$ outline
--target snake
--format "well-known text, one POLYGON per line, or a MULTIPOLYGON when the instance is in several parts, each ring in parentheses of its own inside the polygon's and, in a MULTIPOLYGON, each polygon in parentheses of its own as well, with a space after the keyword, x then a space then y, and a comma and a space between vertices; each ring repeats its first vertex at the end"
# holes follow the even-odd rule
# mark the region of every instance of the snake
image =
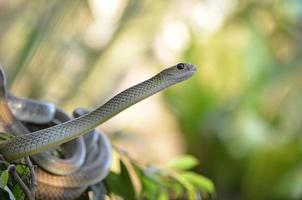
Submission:
MULTIPOLYGON (((111 148, 110 143, 105 134, 98 134, 95 130, 90 133, 85 135, 84 138, 80 137, 75 140, 69 142, 62 145, 62 151, 64 158, 57 157, 45 152, 33 155, 31 157, 39 167, 35 171, 38 185, 36 195, 36 199, 45 200, 70 200, 75 199, 81 195, 89 186, 100 182, 106 177, 109 172, 111 163, 111 148), (66 173, 63 177, 61 173, 66 173), (55 171, 52 169, 58 169, 55 171)), ((58 108, 53 104, 46 102, 23 98, 7 93, 4 71, 0 68, 0 126, 0 130, 18 135, 24 133, 41 129, 67 121, 71 119, 64 111, 58 108)), ((79 108, 74 110, 74 116, 77 117, 87 112, 87 109, 79 108)))
MULTIPOLYGON (((89 186, 101 182, 106 177, 109 172, 111 163, 111 146, 109 141, 105 134, 98 131, 94 130, 83 137, 87 151, 85 154, 85 161, 79 170, 66 176, 64 176, 48 172, 42 168, 38 168, 35 170, 38 184, 36 195, 36 199, 45 200, 70 200, 75 199, 81 195, 89 186)), ((31 131, 42 129, 48 126, 52 126, 63 122, 70 118, 65 112, 60 109, 56 108, 56 113, 50 123, 44 124, 36 124, 33 122, 25 124, 26 128, 31 131)), ((87 112, 87 109, 79 108, 74 110, 73 116, 78 117, 87 112)), ((78 150, 69 145, 65 147, 65 153, 69 154, 78 150)), ((29 119, 30 122, 35 120, 29 119)))
MULTIPOLYGON (((62 121, 67 121, 71 119, 62 110, 58 109, 52 104, 50 103, 33 100, 18 97, 13 95, 7 91, 7 84, 4 72, 0 64, 0 106, 1 112, 0 119, 0 131, 9 133, 13 135, 21 135, 29 133, 28 129, 19 121, 28 122, 32 122, 35 124, 44 124, 50 122, 54 118, 58 118, 62 121)), ((72 173, 78 170, 82 165, 84 161, 85 157, 85 146, 83 138, 80 137, 63 145, 70 149, 76 149, 69 155, 68 159, 61 159, 46 152, 42 152, 31 156, 32 159, 41 167, 49 172, 54 173, 60 175, 67 175, 72 173)))
POLYGON ((12 93, 7 93, 7 99, 8 105, 14 116, 19 120, 25 122, 33 122, 37 124, 44 124, 50 122, 54 117, 56 109, 54 104, 47 102, 43 102, 35 100, 24 98, 19 97, 11 94, 12 93))
MULTIPOLYGON (((0 152, 7 161, 14 161, 20 159, 26 156, 32 156, 36 154, 50 149, 77 138, 94 130, 94 128, 98 126, 111 118, 127 108, 160 91, 171 86, 188 79, 197 71, 193 64, 184 63, 180 63, 162 71, 156 75, 149 79, 133 86, 116 95, 104 104, 92 111, 77 118, 75 118, 48 128, 43 129, 31 132, 27 131, 26 134, 18 134, 0 143, 0 152)), ((55 181, 56 187, 64 187, 69 184, 76 187, 81 186, 82 181, 91 184, 96 183, 93 180, 94 177, 89 174, 93 171, 93 167, 88 170, 84 171, 83 176, 76 179, 72 179, 63 183, 64 181, 59 178, 55 181)), ((91 162, 88 157, 85 162, 91 162)), ((106 143, 103 138, 103 145, 106 143)), ((45 180, 49 180, 46 177, 45 180)))
POLYGON ((55 110, 55 105, 51 103, 28 99, 15 96, 8 92, 7 91, 7 85, 5 76, 3 68, 0 63, 0 99, 5 100, 7 100, 8 106, 10 110, 17 119, 21 121, 29 122, 33 122, 37 124, 44 124, 49 122, 54 118, 55 110))
POLYGON ((60 145, 91 131, 98 126, 132 105, 170 86, 187 79, 195 73, 196 69, 194 65, 185 63, 181 63, 164 70, 151 78, 143 82, 129 88, 118 94, 101 106, 94 110, 80 117, 57 125, 52 127, 26 134, 16 136, 0 143, 0 153, 9 161, 13 161, 23 157, 35 154, 60 145))
MULTIPOLYGON (((85 161, 79 170, 67 176, 58 175, 47 172, 44 170, 39 168, 36 170, 36 174, 38 182, 38 189, 36 195, 36 199, 47 200, 56 200, 60 199, 65 200, 71 200, 76 198, 80 195, 91 185, 101 182, 108 174, 110 170, 111 162, 111 147, 110 143, 108 139, 104 133, 99 131, 94 130, 84 136, 84 139, 87 151, 85 161)), ((78 117, 84 113, 87 113, 87 110, 80 109, 76 109, 73 116, 78 117)))

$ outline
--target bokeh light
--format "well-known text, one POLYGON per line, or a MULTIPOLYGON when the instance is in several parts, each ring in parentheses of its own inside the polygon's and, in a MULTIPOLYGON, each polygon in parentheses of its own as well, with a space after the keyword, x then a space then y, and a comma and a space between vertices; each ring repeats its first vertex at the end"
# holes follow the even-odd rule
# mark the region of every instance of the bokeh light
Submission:
POLYGON ((150 77, 164 68, 180 62, 190 62, 197 66, 198 72, 192 79, 165 91, 132 107, 101 126, 116 145, 124 149, 137 160, 162 164, 180 154, 192 154, 200 160, 200 165, 193 170, 209 177, 216 184, 218 196, 222 199, 302 199, 301 178, 301 99, 301 29, 302 3, 297 0, 275 0, 256 1, 236 0, 140 1, 102 0, 50 1, 28 2, 23 0, 7 1, 0 1, 0 61, 6 70, 11 91, 17 95, 53 102, 70 112, 77 107, 95 107, 103 103, 118 92, 150 77))

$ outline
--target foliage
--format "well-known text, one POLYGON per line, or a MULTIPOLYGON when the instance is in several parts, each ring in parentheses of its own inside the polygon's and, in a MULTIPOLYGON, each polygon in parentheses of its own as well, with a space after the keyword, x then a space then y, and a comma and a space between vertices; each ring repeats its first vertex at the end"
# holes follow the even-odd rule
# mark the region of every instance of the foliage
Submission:
POLYGON ((213 180, 218 197, 222 199, 302 199, 301 176, 301 99, 301 54, 302 50, 301 35, 301 0, 273 0, 259 1, 237 0, 205 0, 172 1, 130 0, 126 1, 113 17, 103 17, 107 23, 103 24, 102 30, 107 30, 95 35, 103 41, 102 45, 96 46, 96 40, 91 44, 86 41, 96 17, 87 1, 34 1, 30 3, 22 0, 15 3, 0 3, 0 26, 0 52, 1 62, 9 73, 9 84, 13 91, 24 96, 53 101, 69 110, 79 105, 92 107, 100 102, 100 98, 117 86, 128 66, 149 69, 159 65, 166 65, 184 60, 195 64, 199 71, 193 80, 168 90, 164 95, 164 100, 179 128, 188 153, 195 157, 185 157, 182 162, 174 161, 165 169, 151 166, 143 167, 135 162, 126 164, 120 159, 120 171, 109 174, 111 182, 133 183, 131 177, 126 169, 130 165, 141 183, 141 189, 123 191, 124 187, 110 188, 122 196, 154 196, 164 199, 169 195, 180 195, 184 190, 191 198, 199 183, 203 185, 201 192, 211 191, 212 185, 198 175, 192 177, 191 172, 186 171, 190 166, 194 166, 193 171, 203 174, 213 180), (194 158, 201 163, 197 166, 194 158), (175 170, 182 176, 174 175, 175 170), (175 37, 180 33, 185 33, 180 37, 175 37), (227 15, 223 10, 228 7, 227 15), (171 183, 172 178, 177 184, 171 183))
MULTIPOLYGON (((0 199, 15 200, 24 200, 25 198, 25 196, 20 186, 16 181, 14 181, 10 175, 9 169, 5 169, 5 168, 2 162, 1 166, 0 185, 0 199)), ((16 170, 19 175, 25 179, 28 179, 29 171, 27 167, 24 166, 26 165, 21 164, 20 165, 16 165, 16 170)))
POLYGON ((198 162, 193 156, 186 156, 180 157, 170 162, 165 166, 159 167, 152 165, 143 166, 127 156, 126 154, 122 153, 117 161, 119 165, 120 170, 118 173, 112 172, 110 174, 106 179, 106 183, 110 196, 113 197, 119 196, 125 199, 159 199, 163 200, 168 199, 182 199, 182 198, 191 200, 198 199, 198 196, 209 197, 209 195, 213 195, 215 191, 213 183, 208 179, 193 172, 186 171, 196 166, 198 162))
POLYGON ((188 143, 189 151, 203 162, 198 169, 212 179, 216 186, 219 196, 234 199, 301 199, 300 175, 301 171, 301 111, 301 80, 301 53, 302 48, 300 40, 301 24, 301 1, 239 1, 235 11, 230 15, 221 29, 214 34, 205 42, 201 42, 198 36, 192 39, 191 43, 184 56, 187 59, 199 66, 200 76, 195 78, 191 83, 166 92, 165 97, 171 110, 176 116, 188 143))
MULTIPOLYGON (((162 200, 175 199, 185 199, 194 200, 200 198, 199 196, 207 197, 215 195, 215 189, 213 183, 208 179, 198 174, 187 171, 198 165, 198 161, 194 157, 185 155, 174 160, 161 167, 157 167, 149 165, 145 166, 140 164, 121 151, 118 151, 119 153, 116 159, 119 170, 118 172, 111 171, 110 173, 104 182, 106 184, 99 183, 90 187, 78 200, 89 200, 88 192, 92 190, 94 199, 99 199, 104 198, 104 194, 111 199, 121 198, 129 200, 140 199, 158 199, 162 200)), ((19 200, 26 199, 19 185, 9 177, 9 171, 6 169, 1 172, 0 181, 0 198, 3 199, 13 200, 17 199, 19 200)), ((28 176, 29 172, 28 168, 23 165, 16 165, 17 172, 24 177, 28 176)))

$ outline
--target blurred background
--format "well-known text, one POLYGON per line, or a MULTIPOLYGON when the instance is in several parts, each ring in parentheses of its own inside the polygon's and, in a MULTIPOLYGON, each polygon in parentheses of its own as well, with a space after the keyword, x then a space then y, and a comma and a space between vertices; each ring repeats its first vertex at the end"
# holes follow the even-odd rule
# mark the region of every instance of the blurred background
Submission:
POLYGON ((163 1, 139 0, 84 0, 50 1, 0 0, 0 61, 6 72, 10 90, 17 95, 53 102, 70 113, 76 107, 95 107, 103 103, 118 92, 152 76, 164 68, 183 61, 195 64, 199 72, 191 79, 152 97, 132 107, 101 126, 104 131, 112 138, 113 143, 128 152, 134 158, 143 162, 161 164, 181 154, 192 154, 200 160, 200 165, 193 170, 206 176, 213 181, 220 199, 302 199, 302 139, 300 135, 302 130, 302 94, 301 89, 302 63, 302 2, 298 0, 170 0, 163 1))

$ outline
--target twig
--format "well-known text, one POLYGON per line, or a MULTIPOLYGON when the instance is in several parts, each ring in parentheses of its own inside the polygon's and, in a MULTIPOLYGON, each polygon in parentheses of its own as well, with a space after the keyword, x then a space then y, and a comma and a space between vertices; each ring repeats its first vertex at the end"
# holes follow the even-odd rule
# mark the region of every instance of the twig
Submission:
POLYGON ((31 161, 29 157, 27 155, 25 158, 25 161, 29 168, 30 172, 31 183, 30 186, 31 195, 33 198, 34 200, 35 198, 35 194, 37 185, 34 166, 33 166, 31 161))
MULTIPOLYGON (((17 181, 26 196, 29 200, 34 200, 35 196, 35 195, 34 191, 30 190, 26 184, 23 181, 19 175, 16 170, 15 165, 11 164, 5 160, 5 159, 0 153, 0 159, 2 164, 3 164, 7 167, 9 171, 12 175, 15 181, 17 181)), ((28 161, 30 162, 26 161, 29 168, 30 169, 31 177, 32 178, 33 178, 32 176, 34 176, 34 179, 35 180, 31 180, 33 186, 34 185, 36 184, 35 178, 35 175, 33 175, 32 175, 32 172, 34 173, 34 171, 32 171, 31 170, 33 170, 33 166, 30 160, 28 161)), ((34 188, 35 190, 35 186, 33 187, 31 187, 31 189, 34 188)), ((25 157, 28 158, 29 160, 29 157, 25 157)))
POLYGON ((14 179, 18 182, 22 189, 25 194, 29 200, 34 200, 34 197, 33 197, 31 192, 29 188, 27 186, 23 181, 17 172, 16 169, 15 165, 9 165, 8 168, 9 172, 12 174, 14 179))

